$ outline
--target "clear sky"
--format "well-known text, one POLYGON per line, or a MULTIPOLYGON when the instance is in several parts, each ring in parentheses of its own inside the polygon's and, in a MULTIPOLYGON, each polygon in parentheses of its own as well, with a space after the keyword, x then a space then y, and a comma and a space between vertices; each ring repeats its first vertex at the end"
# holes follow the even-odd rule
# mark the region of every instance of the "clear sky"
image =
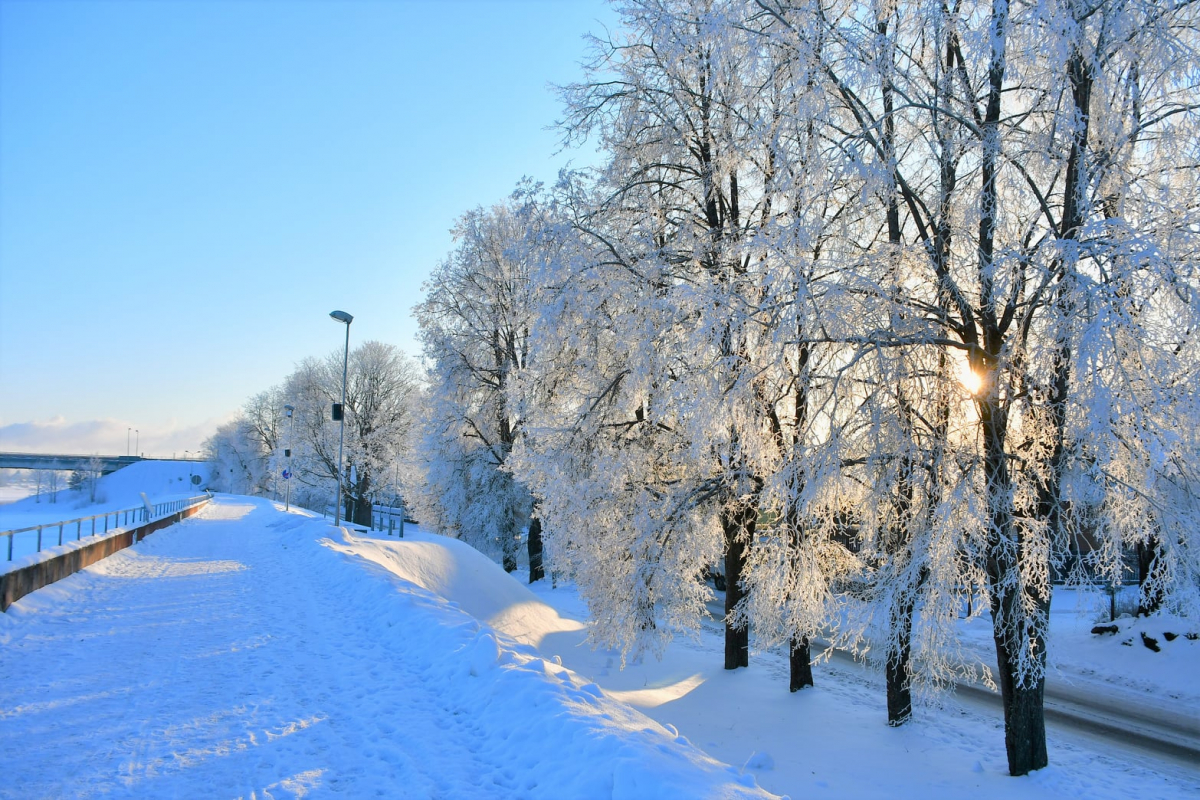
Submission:
POLYGON ((376 338, 417 354, 412 309, 431 270, 453 246, 448 231, 461 212, 504 199, 524 174, 549 182, 565 162, 588 163, 592 152, 556 154, 560 105, 549 85, 579 80, 587 48, 582 36, 614 25, 616 16, 602 0, 422 0, 380 2, 0 0, 0 450, 125 453, 128 428, 137 429, 144 454, 167 455, 195 449, 250 396, 281 381, 301 358, 340 350, 345 329, 327 316, 335 308, 354 314, 350 344, 376 338))

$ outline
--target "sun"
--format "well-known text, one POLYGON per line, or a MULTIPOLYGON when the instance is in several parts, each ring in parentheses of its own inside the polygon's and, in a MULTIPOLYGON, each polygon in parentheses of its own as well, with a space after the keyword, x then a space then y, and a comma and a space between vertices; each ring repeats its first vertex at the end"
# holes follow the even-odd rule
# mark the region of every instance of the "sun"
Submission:
POLYGON ((972 395, 978 394, 983 386, 983 378, 968 366, 962 370, 960 377, 960 381, 965 389, 972 395))

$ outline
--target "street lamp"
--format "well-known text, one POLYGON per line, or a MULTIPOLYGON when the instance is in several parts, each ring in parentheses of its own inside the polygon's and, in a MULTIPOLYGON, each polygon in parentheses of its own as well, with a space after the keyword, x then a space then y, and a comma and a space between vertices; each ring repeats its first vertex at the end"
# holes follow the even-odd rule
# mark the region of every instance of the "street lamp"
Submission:
POLYGON ((339 450, 337 473, 337 504, 335 508, 335 527, 340 526, 342 501, 342 466, 344 435, 344 413, 346 394, 348 359, 348 345, 350 325, 353 319, 352 315, 340 310, 336 310, 330 313, 330 317, 346 325, 341 404, 339 409, 340 413, 339 450))
POLYGON ((127 458, 130 454, 130 442, 132 429, 131 427, 127 427, 127 458))
MULTIPOLYGON (((286 466, 285 483, 285 511, 290 511, 290 491, 291 471, 290 467, 291 459, 291 448, 286 446, 285 451, 286 466)), ((294 406, 285 403, 284 408, 288 424, 288 444, 291 445, 294 406)))
POLYGON ((140 452, 140 431, 137 429, 134 430, 135 436, 135 449, 134 447, 135 452, 140 452))

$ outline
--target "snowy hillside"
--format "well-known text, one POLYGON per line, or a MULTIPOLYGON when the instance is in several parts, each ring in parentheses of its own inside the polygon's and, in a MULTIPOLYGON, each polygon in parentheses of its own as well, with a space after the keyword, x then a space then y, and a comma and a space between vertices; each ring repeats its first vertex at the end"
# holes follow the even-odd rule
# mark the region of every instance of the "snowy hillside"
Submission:
POLYGON ((103 513, 107 511, 142 506, 142 493, 157 502, 190 496, 201 492, 209 481, 209 466, 204 463, 189 461, 155 461, 138 462, 98 478, 94 501, 89 486, 74 491, 66 488, 66 473, 62 473, 62 487, 54 498, 44 491, 41 495, 31 496, 0 506, 0 531, 103 513), (200 484, 193 484, 193 476, 200 476, 200 484))

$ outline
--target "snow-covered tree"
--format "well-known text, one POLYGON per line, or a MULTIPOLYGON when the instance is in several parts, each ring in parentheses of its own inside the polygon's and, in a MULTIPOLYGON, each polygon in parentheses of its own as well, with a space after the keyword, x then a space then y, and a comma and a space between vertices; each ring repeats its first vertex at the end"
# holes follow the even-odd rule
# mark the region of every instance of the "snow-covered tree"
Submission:
POLYGON ((429 373, 422 462, 425 469, 425 503, 446 529, 486 551, 499 552, 506 570, 516 569, 518 536, 526 529, 531 582, 543 577, 541 524, 533 510, 533 499, 525 485, 512 474, 507 461, 523 430, 519 397, 513 394, 514 375, 528 365, 534 289, 532 274, 558 250, 558 240, 551 234, 552 214, 540 187, 525 181, 506 203, 465 213, 454 228, 456 248, 434 272, 426 286, 426 300, 416 308, 429 373))
MULTIPOLYGON (((572 449, 575 467, 602 483, 605 509, 608 548, 626 564, 615 569, 574 558, 575 571, 594 612, 604 614, 608 633, 636 651, 660 642, 673 629, 694 627, 705 610, 701 593, 691 587, 716 552, 724 556, 727 592, 726 666, 733 669, 748 663, 748 628, 737 612, 743 588, 742 571, 758 515, 762 477, 752 470, 728 410, 752 395, 741 391, 732 400, 721 393, 746 363, 750 323, 738 295, 751 283, 752 257, 743 250, 747 228, 763 210, 763 161, 756 163, 744 134, 754 92, 738 67, 749 42, 727 23, 727 3, 635 2, 620 6, 625 29, 613 41, 594 40, 595 59, 587 82, 565 89, 568 139, 590 137, 607 149, 610 159, 596 177, 592 208, 577 205, 573 223, 596 257, 565 280, 552 279, 561 294, 549 307, 573 310, 583 324, 611 326, 599 339, 613 343, 612 358, 572 377, 574 433, 558 445, 572 449)), ((581 557, 597 543, 568 513, 571 497, 558 502, 544 503, 565 513, 550 535, 567 537, 566 550, 581 557)), ((547 484, 546 491, 570 491, 547 484)))
MULTIPOLYGON (((907 266, 872 299, 903 308, 907 324, 859 338, 871 348, 943 348, 965 356, 978 382, 972 409, 952 408, 951 428, 974 427, 980 475, 964 474, 960 486, 980 486, 982 503, 969 491, 937 492, 964 505, 939 516, 979 521, 964 564, 983 564, 996 638, 1010 768, 1017 775, 1046 764, 1042 706, 1051 566, 1062 561, 1086 508, 1099 513, 1102 546, 1092 557, 1116 569, 1120 540, 1150 536, 1169 523, 1113 513, 1122 493, 1130 503, 1162 474, 1148 452, 1170 452, 1169 409, 1162 404, 1164 384, 1187 370, 1164 344, 1183 342, 1194 327, 1186 299, 1169 334, 1142 338, 1130 324, 1137 299, 1154 297, 1166 276, 1185 297, 1192 292, 1191 264, 1162 256, 1194 236, 1193 207, 1184 198, 1194 179, 1189 153, 1195 153, 1195 4, 1066 0, 1020 6, 997 0, 946 7, 904 2, 824 9, 830 48, 822 58, 824 79, 856 124, 847 128, 845 164, 875 181, 892 243, 907 266), (1130 380, 1131 366, 1156 369, 1130 380)), ((796 8, 758 0, 796 43, 811 38, 811 27, 791 24, 796 8)), ((1175 569, 1195 575, 1186 545, 1173 547, 1175 569)))
MULTIPOLYGON (((343 353, 339 350, 324 359, 305 358, 281 385, 253 395, 238 416, 219 427, 205 444, 205 458, 213 464, 211 486, 214 490, 278 497, 282 470, 287 466, 292 472, 292 503, 311 508, 325 510, 335 498, 339 426, 331 420, 332 403, 341 399, 343 353), (295 408, 290 421, 285 414, 286 404, 295 408), (285 449, 292 451, 291 459, 284 459, 285 449)), ((415 366, 395 346, 369 341, 349 352, 346 404, 345 479, 346 520, 370 525, 373 501, 380 495, 392 499, 398 493, 399 464, 405 457, 413 424, 414 401, 419 388, 415 366)))
POLYGON ((261 440, 257 438, 251 426, 244 416, 240 414, 233 419, 219 426, 214 434, 204 442, 204 454, 212 469, 210 487, 216 491, 253 495, 262 495, 269 492, 269 452, 264 451, 261 440))
MULTIPOLYGON (((395 483, 399 463, 406 455, 414 423, 414 404, 419 388, 416 369, 412 361, 394 346, 371 340, 350 351, 347 372, 342 478, 346 520, 369 526, 374 499, 382 492, 387 498, 397 494, 395 483)), ((322 359, 305 359, 287 379, 281 394, 295 409, 288 431, 293 445, 294 496, 301 498, 297 502, 315 504, 323 508, 336 494, 339 424, 332 421, 331 405, 341 399, 344 354, 340 350, 322 359)))

